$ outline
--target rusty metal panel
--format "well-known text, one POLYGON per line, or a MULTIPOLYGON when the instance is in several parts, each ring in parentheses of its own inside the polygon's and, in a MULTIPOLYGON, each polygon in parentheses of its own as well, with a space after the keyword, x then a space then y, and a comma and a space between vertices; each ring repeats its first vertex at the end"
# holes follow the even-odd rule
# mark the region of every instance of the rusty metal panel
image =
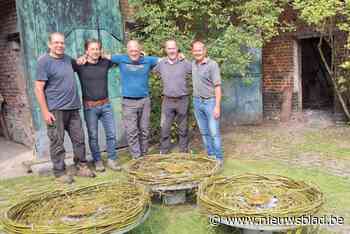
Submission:
MULTIPOLYGON (((109 51, 117 52, 121 50, 123 37, 123 25, 119 5, 119 1, 113 0, 16 0, 17 11, 21 40, 27 84, 27 91, 28 95, 31 99, 32 112, 36 135, 36 148, 39 159, 48 155, 48 140, 46 134, 46 128, 41 116, 40 109, 34 95, 34 91, 33 86, 36 74, 36 62, 38 57, 47 51, 47 40, 49 33, 57 31, 62 32, 66 35, 66 53, 74 57, 83 53, 83 43, 85 39, 92 37, 101 39, 104 47, 109 51)), ((109 92, 117 125, 117 138, 119 147, 126 144, 124 131, 121 122, 121 105, 119 77, 118 69, 112 69, 109 74, 109 92)), ((105 144, 104 133, 100 125, 100 135, 102 132, 100 139, 103 149, 105 144)), ((65 141, 67 151, 71 151, 71 145, 67 138, 65 141)))

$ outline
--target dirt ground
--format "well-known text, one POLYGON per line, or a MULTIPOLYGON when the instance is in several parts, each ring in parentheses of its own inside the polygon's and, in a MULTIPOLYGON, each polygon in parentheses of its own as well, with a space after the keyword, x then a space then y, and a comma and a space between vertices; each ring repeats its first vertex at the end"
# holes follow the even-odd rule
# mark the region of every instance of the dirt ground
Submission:
POLYGON ((0 138, 0 179, 11 178, 21 176, 27 175, 25 168, 21 164, 25 161, 34 160, 33 151, 27 147, 5 139, 4 138, 0 138))

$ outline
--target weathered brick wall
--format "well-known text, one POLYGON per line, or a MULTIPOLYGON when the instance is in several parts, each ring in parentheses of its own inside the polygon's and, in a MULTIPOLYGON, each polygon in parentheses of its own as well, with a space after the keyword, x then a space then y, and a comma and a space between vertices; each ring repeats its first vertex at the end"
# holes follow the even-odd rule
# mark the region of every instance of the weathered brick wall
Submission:
MULTIPOLYGON (((344 70, 337 66, 348 60, 349 56, 349 50, 347 50, 344 46, 347 40, 347 36, 345 32, 340 32, 335 35, 334 41, 335 39, 335 52, 336 50, 335 64, 337 65, 336 70, 336 76, 342 76, 348 79, 349 79, 350 76, 349 71, 344 70)), ((337 97, 335 97, 335 112, 336 116, 335 116, 337 121, 344 121, 345 117, 345 115, 341 106, 340 102, 339 102, 337 97)), ((346 97, 344 94, 345 101, 347 101, 348 107, 350 105, 349 100, 350 100, 350 96, 348 93, 346 97)))
MULTIPOLYGON (((282 101, 282 95, 284 88, 288 87, 293 90, 292 101, 292 108, 293 112, 301 110, 301 106, 299 106, 299 91, 298 87, 293 87, 296 83, 299 75, 296 66, 299 62, 298 54, 300 51, 296 52, 300 38, 317 37, 318 35, 315 29, 307 26, 301 22, 297 22, 297 28, 295 32, 281 33, 280 36, 276 37, 270 42, 265 44, 262 51, 263 55, 263 103, 264 117, 267 119, 279 119, 282 101)), ((346 40, 346 33, 338 32, 335 34, 336 48, 335 48, 337 56, 335 62, 336 67, 346 58, 346 50, 344 47, 346 40)), ((280 18, 295 23, 297 19, 296 12, 288 8, 280 18)), ((339 104, 336 99, 334 110, 336 112, 342 112, 339 104)), ((339 69, 337 73, 341 72, 339 69)))
POLYGON ((132 17, 134 13, 134 9, 129 5, 128 0, 119 0, 119 2, 121 9, 122 14, 124 18, 124 20, 132 20, 132 17))
POLYGON ((129 0, 119 0, 120 7, 124 22, 125 35, 125 41, 129 40, 129 33, 128 22, 134 22, 133 17, 135 13, 135 9, 131 7, 128 1, 129 0))
POLYGON ((32 120, 31 113, 25 89, 26 83, 23 74, 23 70, 20 51, 20 46, 18 42, 8 40, 8 34, 15 33, 17 30, 16 26, 17 22, 15 0, 0 0, 0 60, 0 91, 5 99, 4 112, 5 121, 8 129, 11 140, 30 146, 32 146, 33 141, 32 120))
MULTIPOLYGON (((294 42, 292 37, 288 36, 280 36, 275 38, 264 46, 262 52, 263 74, 263 105, 264 117, 268 119, 270 118, 274 119, 279 117, 282 102, 283 92, 286 88, 291 88, 293 91, 294 65, 294 42)), ((293 103, 294 109, 297 109, 297 103, 293 103)), ((297 97, 297 94, 292 95, 297 97)))

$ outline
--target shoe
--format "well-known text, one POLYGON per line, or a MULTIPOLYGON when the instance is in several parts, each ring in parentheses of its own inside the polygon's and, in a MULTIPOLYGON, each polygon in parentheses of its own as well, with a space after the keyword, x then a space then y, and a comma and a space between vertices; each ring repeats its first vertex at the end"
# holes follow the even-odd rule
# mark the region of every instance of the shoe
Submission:
POLYGON ((96 176, 90 168, 85 164, 80 164, 78 165, 78 169, 76 175, 76 176, 85 177, 94 177, 96 176))
POLYGON ((212 160, 216 160, 216 156, 214 155, 208 155, 208 158, 212 160))
POLYGON ((219 169, 222 170, 224 166, 224 163, 223 165, 224 161, 222 160, 217 160, 219 169))
POLYGON ((56 181, 63 184, 72 184, 74 181, 73 177, 71 175, 67 174, 62 174, 64 175, 58 176, 56 177, 56 181))
POLYGON ((121 168, 118 164, 117 160, 108 159, 107 162, 107 166, 111 169, 115 171, 120 171, 121 169, 121 168))
POLYGON ((136 160, 142 157, 142 155, 140 155, 134 156, 133 154, 132 159, 132 160, 136 160))
POLYGON ((98 160, 100 161, 96 161, 95 164, 95 170, 98 172, 104 172, 105 170, 105 168, 103 164, 102 160, 98 160))

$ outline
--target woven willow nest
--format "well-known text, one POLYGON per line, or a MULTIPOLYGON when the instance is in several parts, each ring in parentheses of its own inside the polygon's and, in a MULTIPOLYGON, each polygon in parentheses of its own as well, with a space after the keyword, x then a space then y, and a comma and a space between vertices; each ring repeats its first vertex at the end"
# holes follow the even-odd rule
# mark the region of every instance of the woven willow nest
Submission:
POLYGON ((3 229, 9 233, 34 234, 54 233, 57 234, 68 234, 109 233, 112 231, 120 231, 138 223, 148 211, 150 203, 150 197, 144 186, 134 184, 127 182, 121 182, 108 182, 86 187, 71 191, 65 192, 60 191, 41 194, 13 205, 5 214, 2 220, 3 229))
POLYGON ((273 175, 266 175, 244 174, 244 175, 229 177, 213 177, 206 180, 200 184, 198 194, 198 203, 201 209, 208 214, 213 215, 219 215, 223 217, 267 217, 271 216, 278 217, 299 217, 303 215, 311 215, 316 213, 320 208, 324 202, 323 195, 318 188, 309 185, 301 181, 295 181, 285 177, 273 175))
POLYGON ((172 153, 174 154, 162 155, 151 155, 134 160, 131 160, 124 168, 127 172, 131 180, 135 180, 140 183, 151 186, 151 188, 164 188, 172 186, 180 186, 186 184, 190 184, 196 187, 200 181, 213 175, 218 171, 219 167, 216 161, 202 156, 180 153, 172 153))

